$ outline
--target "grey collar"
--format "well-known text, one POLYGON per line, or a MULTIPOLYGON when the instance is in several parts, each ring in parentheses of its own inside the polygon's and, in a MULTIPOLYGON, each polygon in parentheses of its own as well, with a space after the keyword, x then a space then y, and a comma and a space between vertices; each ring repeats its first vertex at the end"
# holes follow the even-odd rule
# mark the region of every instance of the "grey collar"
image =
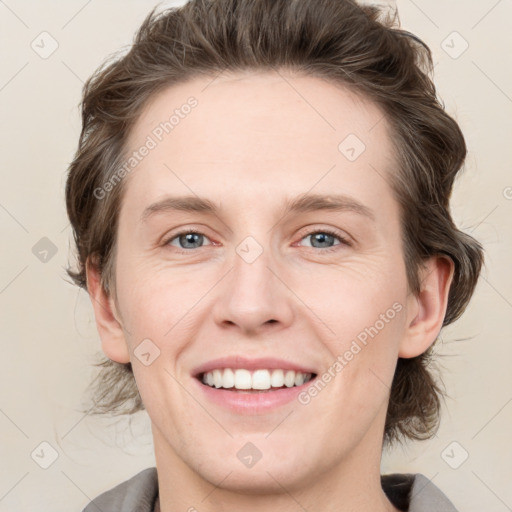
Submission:
MULTIPOLYGON (((405 512, 457 512, 456 508, 440 489, 435 486, 428 478, 421 474, 395 474, 381 475, 382 487, 388 498, 396 508, 405 512)), ((155 508, 158 496, 158 480, 156 467, 151 467, 140 472, 128 480, 107 491, 100 495, 87 505, 83 512, 157 512, 155 508)))

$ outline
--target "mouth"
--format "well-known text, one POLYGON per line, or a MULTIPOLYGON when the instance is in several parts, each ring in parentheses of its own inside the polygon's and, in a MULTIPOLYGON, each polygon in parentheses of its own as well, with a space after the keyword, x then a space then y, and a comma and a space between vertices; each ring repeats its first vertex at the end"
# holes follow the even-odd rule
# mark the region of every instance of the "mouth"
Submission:
POLYGON ((198 394, 211 404, 237 415, 246 415, 259 416, 272 413, 282 407, 293 404, 299 395, 317 378, 318 372, 315 367, 295 363, 283 358, 268 357, 250 358, 239 355, 232 355, 207 362, 195 368, 191 374, 192 379, 197 385, 198 394))
POLYGON ((272 369, 262 368, 253 370, 242 368, 217 368, 212 370, 200 373, 196 375, 197 380, 205 386, 215 389, 241 393, 268 393, 280 390, 300 387, 310 382, 316 377, 316 373, 287 369, 272 369))

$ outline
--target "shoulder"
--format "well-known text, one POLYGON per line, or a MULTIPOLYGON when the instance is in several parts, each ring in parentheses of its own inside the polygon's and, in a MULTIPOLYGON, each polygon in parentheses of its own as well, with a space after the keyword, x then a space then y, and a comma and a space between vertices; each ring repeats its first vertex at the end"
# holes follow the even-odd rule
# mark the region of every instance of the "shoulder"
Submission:
POLYGON ((100 510, 104 512, 152 512, 153 510, 155 501, 158 495, 158 486, 157 471, 155 467, 151 467, 140 472, 131 478, 123 482, 111 489, 103 493, 89 503, 82 512, 96 512, 100 510))
POLYGON ((441 490, 426 477, 422 474, 396 474, 381 475, 381 481, 383 489, 386 494, 395 507, 406 512, 429 512, 433 510, 437 512, 458 512, 453 504, 441 490))
POLYGON ((431 510, 435 510, 438 512, 457 512, 456 508, 448 498, 432 481, 422 474, 416 474, 414 482, 411 491, 411 499, 410 512, 421 512, 431 510))

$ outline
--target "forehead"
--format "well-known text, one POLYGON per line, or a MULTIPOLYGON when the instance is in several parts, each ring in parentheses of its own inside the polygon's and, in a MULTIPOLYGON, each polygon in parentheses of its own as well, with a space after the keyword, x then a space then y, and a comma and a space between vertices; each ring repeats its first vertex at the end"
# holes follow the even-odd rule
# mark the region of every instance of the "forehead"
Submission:
POLYGON ((343 185, 350 194, 352 185, 375 182, 373 188, 386 187, 383 178, 394 161, 387 121, 381 109, 371 101, 345 87, 314 77, 278 72, 260 72, 248 71, 194 79, 165 89, 151 99, 135 124, 127 143, 128 155, 144 146, 151 146, 127 178, 127 196, 137 196, 142 202, 152 200, 166 192, 206 195, 227 194, 249 188, 255 196, 268 197, 287 192, 292 195, 306 192, 314 187, 317 193, 332 191, 332 187, 343 185))

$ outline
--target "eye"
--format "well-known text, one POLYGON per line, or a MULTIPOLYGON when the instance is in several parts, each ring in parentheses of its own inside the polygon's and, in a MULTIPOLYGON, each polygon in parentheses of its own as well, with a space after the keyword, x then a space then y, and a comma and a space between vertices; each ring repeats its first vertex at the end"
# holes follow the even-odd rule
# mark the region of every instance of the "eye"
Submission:
POLYGON ((209 240, 205 235, 197 231, 189 229, 175 234, 171 238, 166 241, 164 245, 170 245, 174 247, 178 247, 180 249, 189 250, 199 248, 203 245, 204 239, 209 240))
MULTIPOLYGON (((300 241, 310 239, 310 243, 309 247, 316 249, 325 249, 321 252, 335 251, 337 246, 342 245, 350 246, 352 244, 340 233, 326 229, 321 230, 312 231, 304 236, 300 241), (336 239, 339 243, 335 243, 336 239)), ((164 245, 169 245, 177 248, 179 252, 184 252, 203 247, 205 240, 210 240, 204 234, 196 230, 188 229, 175 234, 164 242, 164 245)), ((215 245, 210 242, 208 245, 215 245)))
POLYGON ((310 239, 310 247, 317 249, 325 249, 324 252, 332 251, 337 250, 336 247, 340 245, 351 245, 349 241, 339 233, 335 232, 335 231, 323 229, 323 230, 312 231, 302 238, 301 241, 303 240, 310 239), (336 244, 334 243, 337 239, 340 243, 336 244))

